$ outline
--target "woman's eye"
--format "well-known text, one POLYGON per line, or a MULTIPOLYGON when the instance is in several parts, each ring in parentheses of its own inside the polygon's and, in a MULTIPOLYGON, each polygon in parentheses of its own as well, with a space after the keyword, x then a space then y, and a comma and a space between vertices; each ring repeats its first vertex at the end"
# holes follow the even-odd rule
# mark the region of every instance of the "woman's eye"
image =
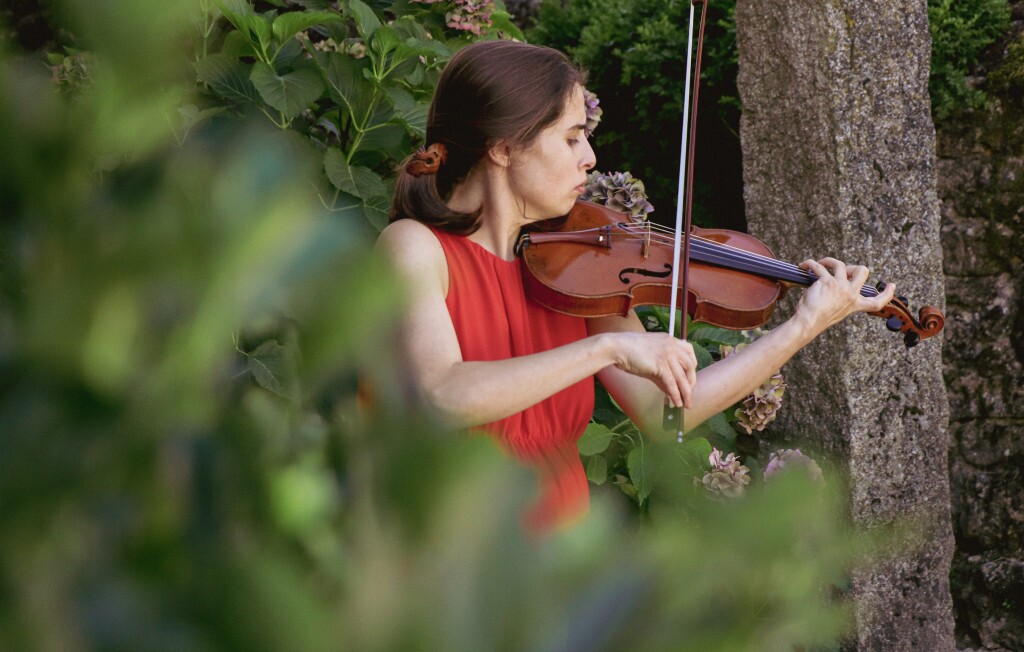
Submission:
POLYGON ((568 143, 573 146, 579 143, 579 139, 577 138, 570 138, 569 140, 568 138, 568 143))

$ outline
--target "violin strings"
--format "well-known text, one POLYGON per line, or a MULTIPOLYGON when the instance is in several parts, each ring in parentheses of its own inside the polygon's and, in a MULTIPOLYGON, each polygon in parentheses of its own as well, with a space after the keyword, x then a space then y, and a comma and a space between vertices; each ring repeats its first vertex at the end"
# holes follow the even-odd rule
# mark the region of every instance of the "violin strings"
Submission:
MULTIPOLYGON (((698 251, 704 251, 714 257, 714 253, 721 252, 725 257, 721 259, 708 262, 720 262, 724 261, 750 264, 753 268, 744 271, 772 271, 786 280, 791 280, 795 282, 806 282, 808 285, 817 278, 814 274, 806 271, 792 264, 697 236, 693 236, 692 241, 698 243, 698 251)), ((629 233, 638 229, 644 232, 633 237, 646 237, 646 228, 639 225, 624 225, 623 230, 629 233)), ((864 284, 861 289, 861 295, 869 297, 877 296, 879 292, 873 287, 864 284)), ((654 235, 660 244, 668 244, 664 241, 668 236, 654 235)), ((654 230, 663 229, 653 224, 654 230)), ((665 233, 672 233, 668 230, 664 229, 665 233)))
MULTIPOLYGON (((706 255, 713 262, 731 268, 730 263, 747 267, 744 271, 761 272, 795 282, 803 282, 809 285, 817 278, 813 273, 805 271, 796 265, 697 236, 691 236, 691 243, 697 253, 706 255)), ((622 234, 633 239, 646 239, 649 235, 657 244, 667 246, 674 241, 674 233, 657 225, 651 225, 650 230, 646 226, 622 224, 622 234)), ((871 297, 879 296, 878 289, 868 285, 863 285, 860 292, 862 296, 871 297)))

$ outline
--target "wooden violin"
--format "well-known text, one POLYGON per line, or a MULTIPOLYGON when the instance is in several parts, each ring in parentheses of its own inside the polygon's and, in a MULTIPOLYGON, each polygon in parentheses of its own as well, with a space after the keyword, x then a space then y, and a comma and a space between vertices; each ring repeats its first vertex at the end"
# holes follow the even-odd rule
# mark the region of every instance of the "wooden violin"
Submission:
MULTIPOLYGON (((568 215, 556 222, 555 230, 534 230, 521 235, 517 248, 523 260, 523 279, 526 292, 533 300, 557 312, 586 317, 626 315, 631 308, 644 305, 670 305, 674 237, 672 231, 648 222, 633 222, 629 216, 590 202, 578 201, 568 215)), ((745 233, 722 229, 693 228, 690 232, 690 260, 687 269, 681 270, 679 287, 687 291, 686 307, 691 319, 730 329, 751 329, 765 324, 788 285, 810 286, 818 277, 790 263, 779 261, 764 243, 745 233)), ((942 331, 944 320, 942 312, 933 306, 922 307, 915 319, 906 298, 896 297, 880 311, 868 314, 885 318, 888 330, 902 333, 907 348, 942 331)), ((874 298, 884 286, 877 288, 866 285, 861 287, 861 295, 874 298)))

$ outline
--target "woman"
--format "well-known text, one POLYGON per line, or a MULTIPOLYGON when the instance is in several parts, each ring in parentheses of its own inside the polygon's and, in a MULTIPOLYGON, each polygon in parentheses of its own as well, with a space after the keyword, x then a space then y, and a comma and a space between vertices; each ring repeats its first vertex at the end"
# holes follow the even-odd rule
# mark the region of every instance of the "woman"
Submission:
POLYGON ((399 175, 389 224, 378 242, 408 284, 411 298, 402 344, 412 382, 425 403, 453 425, 492 432, 514 456, 540 471, 542 494, 527 516, 527 524, 534 530, 569 522, 585 513, 589 504, 587 481, 575 447, 593 409, 594 374, 645 433, 657 429, 665 401, 685 409, 685 425, 691 428, 746 396, 814 337, 852 313, 878 310, 893 297, 894 285, 872 300, 859 295, 869 270, 829 259, 801 264, 820 278, 804 293, 793 317, 742 351, 698 372, 693 347, 664 333, 646 333, 637 316, 584 319, 554 313, 525 298, 514 246, 522 226, 566 214, 583 191, 587 173, 597 162, 585 134, 584 75, 556 50, 508 41, 489 41, 468 46, 451 58, 436 88, 426 130, 427 147, 408 159, 399 175))

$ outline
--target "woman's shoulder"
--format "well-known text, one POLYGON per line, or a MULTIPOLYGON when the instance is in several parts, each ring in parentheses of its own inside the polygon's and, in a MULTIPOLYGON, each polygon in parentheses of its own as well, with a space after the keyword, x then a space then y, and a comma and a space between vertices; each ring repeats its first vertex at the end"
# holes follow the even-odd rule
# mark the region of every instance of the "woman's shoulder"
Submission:
POLYGON ((389 224, 378 237, 377 248, 383 252, 404 275, 421 282, 431 277, 439 278, 445 288, 447 284, 447 265, 444 251, 438 238, 432 229, 422 223, 412 219, 399 219, 389 224))

